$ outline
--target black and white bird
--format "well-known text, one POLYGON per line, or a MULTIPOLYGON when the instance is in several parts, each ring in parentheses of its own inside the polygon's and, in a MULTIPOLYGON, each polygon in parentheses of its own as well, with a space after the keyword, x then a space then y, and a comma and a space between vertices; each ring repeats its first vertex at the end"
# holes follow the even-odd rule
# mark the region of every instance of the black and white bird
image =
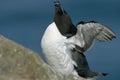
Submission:
POLYGON ((103 73, 99 73, 91 71, 88 64, 87 60, 84 54, 83 53, 90 48, 94 41, 96 39, 100 41, 107 41, 111 40, 116 37, 115 33, 112 32, 112 30, 101 24, 97 23, 93 21, 87 22, 79 22, 76 27, 72 22, 71 18, 70 17, 65 10, 64 10, 59 1, 55 0, 54 2, 55 10, 54 20, 47 28, 42 38, 41 42, 41 46, 44 54, 46 58, 47 62, 55 72, 64 75, 62 76, 67 76, 70 74, 72 74, 76 76, 80 76, 80 77, 85 79, 86 80, 90 80, 91 78, 95 78, 104 76, 107 74, 103 73))

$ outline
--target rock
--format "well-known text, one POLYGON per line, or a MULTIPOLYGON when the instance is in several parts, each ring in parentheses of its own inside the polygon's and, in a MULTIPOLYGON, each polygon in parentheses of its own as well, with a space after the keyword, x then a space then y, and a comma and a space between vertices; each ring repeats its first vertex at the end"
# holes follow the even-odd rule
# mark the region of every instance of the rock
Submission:
MULTIPOLYGON (((6 38, 2 36, 0 36, 0 80, 61 80, 61 78, 56 75, 44 61, 42 61, 41 57, 36 53, 32 51, 31 50, 24 47, 19 44, 18 44, 13 41, 6 38)), ((73 80, 73 78, 74 77, 70 76, 69 75, 68 80, 73 80)))

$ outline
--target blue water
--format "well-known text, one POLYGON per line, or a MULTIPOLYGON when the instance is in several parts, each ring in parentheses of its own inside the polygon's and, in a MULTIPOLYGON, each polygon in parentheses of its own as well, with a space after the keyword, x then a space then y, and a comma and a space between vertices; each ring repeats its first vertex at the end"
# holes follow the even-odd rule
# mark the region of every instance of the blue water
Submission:
MULTIPOLYGON (((98 79, 96 80, 120 80, 120 5, 120 0, 78 0, 65 0, 67 1, 61 0, 62 6, 64 7, 71 17, 74 24, 78 24, 76 23, 82 20, 85 21, 94 20, 108 26, 116 33, 117 37, 118 38, 111 40, 113 41, 105 42, 101 42, 97 41, 92 49, 86 52, 86 55, 90 66, 92 70, 100 72, 105 72, 110 74, 106 77, 98 79)), ((43 33, 46 28, 53 20, 54 13, 54 9, 53 0, 6 0, 0 0, 0 34, 4 35, 4 36, 9 38, 33 50, 34 51, 39 53, 42 58, 43 58, 42 52, 40 46, 40 41, 42 37, 43 33)))

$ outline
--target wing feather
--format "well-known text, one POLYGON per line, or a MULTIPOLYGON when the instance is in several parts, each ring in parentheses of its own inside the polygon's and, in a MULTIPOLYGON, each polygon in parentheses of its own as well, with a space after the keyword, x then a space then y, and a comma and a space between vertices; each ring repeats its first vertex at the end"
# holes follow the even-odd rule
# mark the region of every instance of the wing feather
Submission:
POLYGON ((100 41, 107 41, 111 40, 116 37, 115 33, 109 28, 101 24, 91 21, 92 22, 83 22, 85 23, 81 22, 77 25, 78 32, 79 36, 81 33, 83 37, 82 37, 84 41, 84 42, 85 43, 83 47, 86 51, 89 47, 90 49, 90 47, 93 43, 94 39, 96 39, 100 41))
POLYGON ((96 36, 96 40, 97 39, 101 41, 108 41, 114 39, 112 38, 116 38, 116 35, 115 34, 111 29, 101 25, 102 29, 103 30, 98 33, 100 34, 96 36))

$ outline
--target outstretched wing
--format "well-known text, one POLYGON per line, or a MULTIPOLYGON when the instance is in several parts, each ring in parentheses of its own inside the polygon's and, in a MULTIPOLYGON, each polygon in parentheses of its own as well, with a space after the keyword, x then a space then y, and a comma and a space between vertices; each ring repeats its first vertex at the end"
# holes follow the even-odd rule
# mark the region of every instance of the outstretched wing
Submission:
POLYGON ((77 26, 78 31, 78 35, 82 35, 82 37, 81 37, 84 41, 84 47, 83 45, 84 50, 87 50, 92 44, 95 38, 96 39, 100 41, 107 41, 111 40, 116 37, 115 33, 109 28, 108 28, 105 26, 101 24, 97 23, 93 21, 89 21, 91 22, 79 22, 77 26))

